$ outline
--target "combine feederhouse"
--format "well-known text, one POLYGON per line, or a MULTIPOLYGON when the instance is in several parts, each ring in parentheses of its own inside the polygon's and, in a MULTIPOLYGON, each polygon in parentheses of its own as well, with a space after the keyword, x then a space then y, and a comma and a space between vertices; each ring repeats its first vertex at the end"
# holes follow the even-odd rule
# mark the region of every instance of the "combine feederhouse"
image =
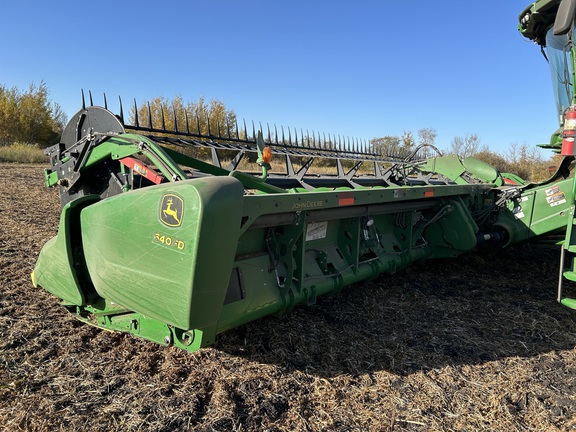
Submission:
MULTIPOLYGON (((58 234, 43 247, 32 276, 34 285, 41 286, 63 300, 63 304, 79 319, 105 329, 128 332, 163 345, 173 345, 192 351, 213 343, 217 334, 267 315, 289 312, 297 304, 313 305, 319 296, 335 292, 348 285, 397 271, 418 260, 459 256, 487 242, 504 246, 566 231, 566 239, 562 248, 562 276, 575 281, 574 182, 569 176, 575 152, 573 142, 576 120, 573 86, 572 34, 576 0, 542 0, 531 5, 520 17, 520 32, 548 50, 558 97, 560 129, 554 133, 548 146, 566 156, 550 179, 540 184, 528 183, 471 157, 443 156, 433 148, 422 148, 402 157, 377 154, 364 142, 293 130, 218 124, 199 125, 206 120, 173 111, 172 127, 167 129, 163 111, 161 125, 154 125, 151 113, 143 120, 135 103, 132 125, 125 121, 121 103, 119 116, 89 101, 68 123, 59 143, 47 150, 51 166, 46 172, 46 186, 59 187, 62 210, 58 234), (284 168, 271 170, 271 157, 284 168), (239 169, 247 160, 254 172, 239 169), (323 170, 314 168, 322 160, 323 170)), ((560 282, 558 299, 568 306, 576 306, 576 301, 562 298, 560 282)))

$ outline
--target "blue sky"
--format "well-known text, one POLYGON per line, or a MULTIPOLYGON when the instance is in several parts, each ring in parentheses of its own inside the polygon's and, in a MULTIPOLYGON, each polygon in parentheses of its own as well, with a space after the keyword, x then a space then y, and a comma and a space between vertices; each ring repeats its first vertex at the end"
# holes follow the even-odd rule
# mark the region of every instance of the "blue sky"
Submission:
POLYGON ((52 101, 57 102, 70 117, 81 108, 80 89, 91 90, 96 103, 101 103, 104 91, 114 112, 118 95, 128 106, 135 97, 138 103, 161 95, 170 99, 180 94, 186 101, 217 98, 235 111, 239 118, 345 136, 368 139, 431 127, 438 131, 437 146, 447 148, 454 137, 474 133, 493 150, 504 153, 511 143, 534 145, 548 141, 557 124, 548 68, 536 45, 523 39, 517 31, 517 16, 531 2, 490 0, 475 2, 458 0, 370 1, 257 0, 169 1, 65 1, 9 0, 3 3, 0 30, 0 84, 25 90, 32 83, 46 82, 52 101))

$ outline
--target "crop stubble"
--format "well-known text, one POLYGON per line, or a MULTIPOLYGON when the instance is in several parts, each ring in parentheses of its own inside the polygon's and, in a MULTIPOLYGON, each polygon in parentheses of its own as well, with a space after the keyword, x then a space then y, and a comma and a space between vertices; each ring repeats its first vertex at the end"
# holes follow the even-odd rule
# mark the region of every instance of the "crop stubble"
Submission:
POLYGON ((404 431, 452 430, 546 431, 576 429, 576 312, 559 307, 554 301, 558 264, 558 247, 526 244, 505 250, 486 250, 451 260, 421 262, 402 272, 348 288, 337 295, 320 299, 315 307, 299 307, 287 316, 270 317, 220 335, 215 346, 192 353, 163 347, 126 335, 98 330, 74 320, 51 294, 31 286, 30 275, 41 246, 57 232, 59 209, 57 191, 44 188, 41 166, 0 164, 0 426, 7 431, 96 430, 193 430, 346 431, 383 430, 404 431))

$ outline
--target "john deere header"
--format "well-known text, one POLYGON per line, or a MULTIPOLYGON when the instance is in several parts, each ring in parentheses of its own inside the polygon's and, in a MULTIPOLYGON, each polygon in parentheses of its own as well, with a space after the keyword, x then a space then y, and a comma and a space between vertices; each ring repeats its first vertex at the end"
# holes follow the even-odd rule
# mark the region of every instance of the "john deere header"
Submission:
MULTIPOLYGON (((499 171, 475 158, 441 154, 435 149, 418 149, 407 157, 376 154, 366 142, 282 129, 213 125, 201 133, 198 119, 186 114, 185 119, 172 130, 137 117, 128 125, 121 112, 117 116, 106 107, 85 104, 69 122, 59 143, 47 150, 51 161, 45 175, 47 186, 59 188, 62 212, 58 234, 43 247, 33 274, 33 282, 61 298, 64 304, 77 318, 95 326, 131 333, 158 343, 193 350, 213 343, 218 333, 270 314, 286 313, 298 305, 313 305, 318 297, 386 273, 393 273, 418 260, 455 257, 489 243, 499 247, 539 239, 551 233, 567 232, 562 248, 567 279, 572 279, 574 266, 571 228, 574 223, 574 182, 569 176, 574 157, 569 148, 573 100, 573 64, 571 38, 576 1, 539 1, 522 12, 519 30, 545 48, 554 70, 560 125, 548 146, 567 155, 550 179, 537 185, 499 171), (224 167, 223 156, 232 161, 224 167)), ((559 299, 570 307, 576 303, 559 293, 559 299)))

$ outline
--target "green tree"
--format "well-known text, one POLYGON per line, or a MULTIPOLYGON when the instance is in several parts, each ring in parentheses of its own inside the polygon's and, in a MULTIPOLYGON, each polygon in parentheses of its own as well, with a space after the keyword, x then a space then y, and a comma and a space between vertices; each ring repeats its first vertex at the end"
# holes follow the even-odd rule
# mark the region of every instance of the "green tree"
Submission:
POLYGON ((401 138, 402 146, 400 152, 401 157, 406 158, 411 157, 417 145, 414 137, 412 131, 404 131, 401 138))
POLYGON ((37 144, 41 146, 51 145, 57 141, 66 123, 66 117, 59 105, 51 102, 48 98, 48 90, 46 84, 42 82, 37 88, 33 83, 25 93, 13 87, 9 89, 4 85, 0 85, 0 145, 7 145, 17 142, 29 144, 37 144))
POLYGON ((16 87, 9 89, 2 85, 0 88, 0 145, 8 145, 16 142, 17 130, 18 107, 20 94, 16 87))

